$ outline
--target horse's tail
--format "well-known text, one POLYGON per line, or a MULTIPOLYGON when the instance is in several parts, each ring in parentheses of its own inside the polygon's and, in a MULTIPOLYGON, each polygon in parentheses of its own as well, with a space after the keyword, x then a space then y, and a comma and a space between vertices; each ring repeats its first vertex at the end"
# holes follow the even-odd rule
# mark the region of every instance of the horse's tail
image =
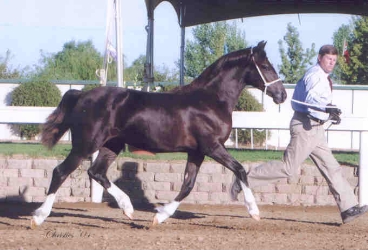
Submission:
POLYGON ((57 107, 47 118, 46 122, 43 124, 41 134, 41 141, 43 145, 50 149, 58 142, 63 135, 71 126, 65 120, 72 111, 78 100, 82 92, 83 91, 71 89, 66 92, 63 97, 61 101, 57 107))

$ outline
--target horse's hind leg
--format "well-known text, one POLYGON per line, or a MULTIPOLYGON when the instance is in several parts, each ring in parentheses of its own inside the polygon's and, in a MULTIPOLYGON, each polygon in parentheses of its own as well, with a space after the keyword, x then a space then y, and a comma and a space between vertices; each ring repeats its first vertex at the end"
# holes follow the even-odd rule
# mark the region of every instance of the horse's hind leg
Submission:
POLYGON ((245 205, 248 211, 252 218, 256 220, 260 220, 259 211, 258 207, 256 203, 255 198, 251 190, 248 186, 246 173, 242 165, 235 159, 229 154, 223 145, 219 144, 213 151, 208 153, 207 155, 226 167, 230 170, 234 172, 235 176, 240 180, 240 184, 243 191, 244 197, 245 205))
POLYGON ((36 210, 33 213, 31 221, 31 227, 33 228, 42 224, 46 218, 50 215, 57 191, 62 184, 65 180, 80 164, 82 160, 81 156, 72 150, 65 160, 60 164, 54 168, 51 182, 45 202, 36 210))
POLYGON ((99 153, 96 159, 93 163, 91 167, 88 171, 89 176, 100 184, 114 197, 117 202, 118 206, 123 209, 124 213, 129 219, 133 219, 133 215, 134 211, 131 201, 128 195, 126 194, 118 187, 107 178, 107 171, 112 162, 114 161, 121 150, 124 146, 124 143, 122 143, 117 139, 113 139, 108 142, 103 147, 99 149, 99 153))
POLYGON ((185 167, 184 180, 180 192, 172 202, 162 206, 156 208, 157 212, 155 216, 153 221, 153 225, 161 223, 168 218, 173 215, 176 210, 180 204, 181 201, 189 195, 193 188, 195 184, 196 178, 200 167, 204 159, 204 155, 195 153, 188 153, 188 158, 186 168, 185 167))

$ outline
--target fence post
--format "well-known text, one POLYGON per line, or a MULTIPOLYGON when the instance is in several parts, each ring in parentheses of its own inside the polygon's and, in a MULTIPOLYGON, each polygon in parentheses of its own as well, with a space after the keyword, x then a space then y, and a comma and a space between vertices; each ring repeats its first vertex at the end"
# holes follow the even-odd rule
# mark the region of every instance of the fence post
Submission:
MULTIPOLYGON (((104 189, 102 185, 101 185, 97 182, 95 180, 91 179, 91 198, 92 202, 96 203, 100 203, 102 202, 103 194, 104 189)), ((99 151, 97 151, 92 155, 91 166, 97 157, 99 152, 99 151)))
POLYGON ((251 137, 251 149, 254 149, 254 145, 253 134, 253 128, 250 129, 251 137))
POLYGON ((360 206, 364 205, 368 205, 368 131, 362 131, 360 132, 360 136, 359 165, 359 202, 360 206))
POLYGON ((235 147, 238 148, 238 130, 236 127, 235 132, 235 147))

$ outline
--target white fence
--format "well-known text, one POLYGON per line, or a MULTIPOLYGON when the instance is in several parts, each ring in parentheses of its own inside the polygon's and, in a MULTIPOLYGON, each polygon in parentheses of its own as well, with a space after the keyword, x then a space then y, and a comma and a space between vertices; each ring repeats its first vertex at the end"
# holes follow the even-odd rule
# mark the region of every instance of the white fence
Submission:
MULTIPOLYGON (((341 124, 331 126, 326 130, 329 146, 333 149, 357 150, 360 154, 359 178, 368 177, 368 124, 367 120, 368 112, 368 108, 365 104, 368 99, 368 86, 354 86, 334 86, 334 103, 343 111, 341 124)), ((289 123, 293 112, 291 108, 290 102, 294 89, 295 85, 285 84, 288 96, 285 102, 279 105, 275 105, 271 98, 264 96, 262 92, 253 88, 248 89, 251 94, 263 105, 265 112, 233 112, 233 127, 235 130, 244 129, 265 129, 271 131, 271 136, 266 140, 265 147, 271 146, 277 149, 286 147, 290 139, 289 128, 289 123)), ((9 140, 20 140, 20 136, 13 133, 11 125, 17 123, 43 123, 48 115, 55 109, 52 107, 10 107, 11 93, 22 81, 0 80, 0 112, 0 141, 9 140)), ((87 84, 96 83, 98 82, 69 81, 71 82, 55 82, 56 86, 60 89, 62 96, 68 89, 81 89, 87 84)), ((368 193, 363 201, 361 194, 368 192, 367 187, 360 187, 360 202, 367 205, 368 193)), ((69 131, 60 139, 66 141, 71 140, 69 131)), ((237 146, 237 140, 232 145, 237 146)), ((364 182, 359 180, 360 185, 364 182)))
MULTIPOLYGON (((343 112, 343 120, 345 116, 366 116, 368 112, 368 107, 364 104, 368 98, 368 86, 363 86, 351 85, 349 86, 334 86, 334 102, 343 112)), ((294 89, 295 85, 289 84, 285 84, 288 97, 284 103, 279 105, 275 105, 270 97, 264 96, 262 92, 257 89, 249 88, 249 92, 263 105, 265 112, 272 114, 275 113, 281 113, 280 115, 285 117, 286 124, 293 113, 290 102, 294 89)), ((335 126, 332 126, 332 128, 326 131, 330 148, 341 150, 359 150, 360 144, 360 134, 355 131, 338 131, 334 130, 335 126)), ((282 149, 286 147, 289 141, 289 134, 288 127, 284 129, 274 129, 270 130, 270 135, 267 139, 264 146, 266 148, 282 149)), ((9 106, 11 101, 11 92, 23 81, 19 80, 0 80, 0 108, 9 106)), ((60 89, 62 96, 68 89, 81 89, 87 84, 99 83, 91 81, 55 81, 56 86, 60 89)), ((12 126, 4 123, 0 124, 0 141, 16 141, 22 139, 19 134, 14 133, 12 126)), ((238 147, 237 142, 229 140, 226 145, 229 147, 238 147)), ((61 142, 70 140, 70 134, 68 133, 61 138, 61 142)), ((13 111, 13 116, 17 116, 17 111, 13 111)), ((251 130, 259 129, 263 126, 256 128, 251 128, 251 130)), ((35 119, 32 116, 28 119, 35 119)), ((271 121, 269 119, 266 123, 271 121)))
MULTIPOLYGON (((338 132, 345 131, 358 133, 360 141, 359 150, 360 159, 359 166, 359 200, 360 204, 368 204, 368 121, 368 116, 344 116, 340 125, 332 126, 327 130, 338 132), (366 180, 362 180, 365 176, 366 180)), ((233 112, 233 128, 242 129, 240 128, 251 129, 255 128, 268 129, 277 129, 288 130, 290 118, 291 118, 289 113, 256 112, 233 112)), ((44 123, 47 117, 54 109, 49 107, 18 107, 10 106, 0 108, 0 123, 6 124, 23 123, 35 123, 37 124, 44 123)), ((99 200, 99 198, 93 198, 93 200, 99 200)), ((100 197, 100 192, 98 197, 100 197)))

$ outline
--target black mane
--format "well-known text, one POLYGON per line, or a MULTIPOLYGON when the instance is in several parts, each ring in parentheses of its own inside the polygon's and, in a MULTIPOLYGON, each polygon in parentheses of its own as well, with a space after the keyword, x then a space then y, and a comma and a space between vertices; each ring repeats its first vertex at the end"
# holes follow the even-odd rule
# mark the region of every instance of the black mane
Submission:
POLYGON ((245 67, 250 63, 251 47, 245 49, 234 51, 224 55, 218 59, 208 67, 196 78, 189 84, 182 86, 178 86, 169 92, 176 93, 185 93, 190 92, 196 89, 205 87, 209 83, 209 79, 212 79, 221 72, 226 70, 230 68, 241 67, 245 67))

